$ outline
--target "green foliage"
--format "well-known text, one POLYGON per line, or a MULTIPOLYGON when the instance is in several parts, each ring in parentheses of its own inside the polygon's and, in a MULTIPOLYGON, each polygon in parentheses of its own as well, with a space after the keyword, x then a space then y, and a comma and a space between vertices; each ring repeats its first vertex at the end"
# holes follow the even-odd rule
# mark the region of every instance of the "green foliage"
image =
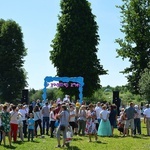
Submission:
POLYGON ((26 51, 23 40, 23 35, 21 29, 21 28, 16 22, 12 20, 8 20, 6 21, 2 19, 0 19, 0 70, 1 68, 0 75, 0 98, 4 103, 4 101, 13 102, 16 98, 20 97, 21 92, 27 84, 26 79, 26 73, 23 67, 24 61, 24 59, 23 59, 26 55, 26 51))
MULTIPOLYGON (((56 68, 57 70, 57 76, 63 77, 67 76, 68 77, 76 77, 80 76, 84 77, 84 81, 85 85, 84 88, 83 95, 87 97, 91 96, 94 92, 96 90, 100 88, 100 81, 99 76, 107 73, 100 64, 100 60, 97 58, 97 54, 98 50, 97 46, 99 43, 98 27, 95 20, 95 16, 92 14, 89 2, 86 0, 61 0, 60 7, 61 5, 61 14, 59 17, 59 22, 57 25, 57 32, 53 40, 51 45, 52 49, 50 52, 50 59, 56 68)), ((63 92, 72 96, 75 95, 77 98, 78 94, 78 88, 62 88, 63 92)))
MULTIPOLYGON (((113 90, 114 92, 117 88, 119 91, 119 96, 121 99, 122 106, 123 105, 128 105, 131 101, 137 103, 135 104, 142 102, 142 101, 145 102, 145 98, 144 100, 140 95, 137 94, 135 95, 130 92, 127 86, 115 86, 117 87, 105 86, 107 87, 102 87, 102 88, 95 91, 91 97, 83 97, 83 101, 85 101, 87 103, 107 102, 108 102, 112 103, 113 97, 113 90)), ((47 89, 47 99, 50 100, 56 100, 58 98, 64 99, 64 95, 60 88, 51 88, 49 89, 47 89)), ((36 91, 35 90, 31 89, 30 94, 30 101, 39 99, 43 99, 42 98, 43 91, 42 90, 36 91), (34 94, 33 90, 34 91, 36 92, 34 94)), ((75 101, 76 100, 74 96, 72 98, 71 96, 71 101, 75 101)))
POLYGON ((142 95, 144 99, 146 99, 150 104, 150 63, 148 63, 148 67, 144 69, 144 71, 141 75, 141 79, 139 81, 140 94, 142 95))
MULTIPOLYGON (((60 89, 56 88, 49 88, 51 89, 47 89, 47 93, 46 93, 47 95, 47 99, 50 100, 57 100, 55 99, 59 98, 63 99, 64 97, 63 93, 60 89)), ((43 90, 38 90, 37 92, 36 90, 34 94, 31 90, 30 93, 30 101, 39 99, 42 100, 43 98, 42 99, 43 90)))
POLYGON ((124 39, 117 39, 116 41, 120 46, 119 50, 118 48, 117 50, 118 56, 122 57, 122 59, 126 59, 127 58, 131 63, 132 64, 128 67, 126 68, 121 72, 127 74, 127 77, 130 89, 132 93, 139 93, 139 89, 138 85, 140 77, 141 72, 147 67, 147 64, 150 60, 150 48, 149 50, 150 44, 150 31, 150 4, 149 0, 123 0, 123 4, 122 6, 118 6, 118 8, 120 8, 122 16, 121 15, 122 21, 122 25, 121 32, 125 35, 124 39))

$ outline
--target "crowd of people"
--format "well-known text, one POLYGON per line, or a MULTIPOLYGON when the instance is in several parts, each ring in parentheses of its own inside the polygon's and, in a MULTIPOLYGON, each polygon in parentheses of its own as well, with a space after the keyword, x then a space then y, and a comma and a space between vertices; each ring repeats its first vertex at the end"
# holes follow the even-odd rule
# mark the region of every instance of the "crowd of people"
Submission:
MULTIPOLYGON (((115 104, 103 103, 98 102, 97 104, 91 104, 87 105, 83 102, 81 105, 78 101, 74 103, 69 101, 71 99, 63 99, 62 101, 58 99, 55 101, 50 101, 42 102, 39 100, 31 102, 29 105, 24 104, 20 104, 16 105, 7 103, 3 104, 0 104, 0 145, 3 139, 4 146, 6 142, 5 138, 7 134, 9 143, 11 147, 12 141, 16 143, 19 137, 22 142, 27 138, 27 141, 34 141, 34 138, 40 137, 43 138, 45 134, 52 138, 56 138, 58 143, 56 147, 62 147, 66 146, 67 133, 68 127, 72 129, 73 135, 83 136, 87 135, 90 143, 92 141, 92 137, 94 137, 94 140, 97 141, 99 136, 107 136, 111 137, 114 133, 114 128, 118 128, 118 131, 120 131, 121 136, 129 136, 130 132, 132 137, 137 134, 141 134, 141 109, 139 105, 135 105, 131 102, 129 107, 121 108, 120 112, 118 117, 117 107, 115 104), (60 140, 60 136, 64 137, 61 146, 60 140)), ((143 113, 144 117, 144 123, 146 123, 147 131, 147 135, 150 136, 150 109, 148 103, 143 113)))

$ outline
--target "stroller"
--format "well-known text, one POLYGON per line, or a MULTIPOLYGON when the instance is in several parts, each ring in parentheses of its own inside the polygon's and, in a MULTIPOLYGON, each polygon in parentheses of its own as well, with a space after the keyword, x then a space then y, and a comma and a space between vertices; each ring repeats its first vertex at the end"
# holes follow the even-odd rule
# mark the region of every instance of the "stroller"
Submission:
POLYGON ((72 142, 73 133, 71 125, 70 127, 69 125, 67 130, 66 137, 67 135, 66 142, 65 143, 68 148, 70 145, 71 140, 72 142))

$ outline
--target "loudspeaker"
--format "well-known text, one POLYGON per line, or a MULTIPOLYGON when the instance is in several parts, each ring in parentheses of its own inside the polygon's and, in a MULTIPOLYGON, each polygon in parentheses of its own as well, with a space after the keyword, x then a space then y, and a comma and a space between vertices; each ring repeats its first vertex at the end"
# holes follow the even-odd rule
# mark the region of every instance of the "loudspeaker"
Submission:
POLYGON ((119 91, 113 91, 113 104, 117 105, 117 108, 119 106, 120 108, 121 99, 120 101, 119 95, 119 91))
POLYGON ((22 94, 21 103, 29 104, 27 103, 29 103, 28 90, 29 89, 24 89, 23 91, 22 89, 22 94))
POLYGON ((113 101, 115 99, 119 99, 119 91, 113 91, 113 101))
POLYGON ((114 103, 117 107, 117 113, 119 117, 120 110, 119 110, 121 103, 121 99, 119 97, 119 91, 113 91, 113 105, 114 103))

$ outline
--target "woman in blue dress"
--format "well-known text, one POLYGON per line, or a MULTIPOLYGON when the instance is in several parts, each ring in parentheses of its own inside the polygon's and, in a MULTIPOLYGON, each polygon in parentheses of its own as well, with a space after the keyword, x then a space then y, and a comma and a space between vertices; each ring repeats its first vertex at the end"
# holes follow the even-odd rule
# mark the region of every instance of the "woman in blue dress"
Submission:
POLYGON ((99 126, 98 131, 98 135, 101 136, 112 136, 112 131, 109 119, 109 111, 105 108, 107 108, 106 105, 103 105, 102 110, 100 113, 101 120, 99 126))

